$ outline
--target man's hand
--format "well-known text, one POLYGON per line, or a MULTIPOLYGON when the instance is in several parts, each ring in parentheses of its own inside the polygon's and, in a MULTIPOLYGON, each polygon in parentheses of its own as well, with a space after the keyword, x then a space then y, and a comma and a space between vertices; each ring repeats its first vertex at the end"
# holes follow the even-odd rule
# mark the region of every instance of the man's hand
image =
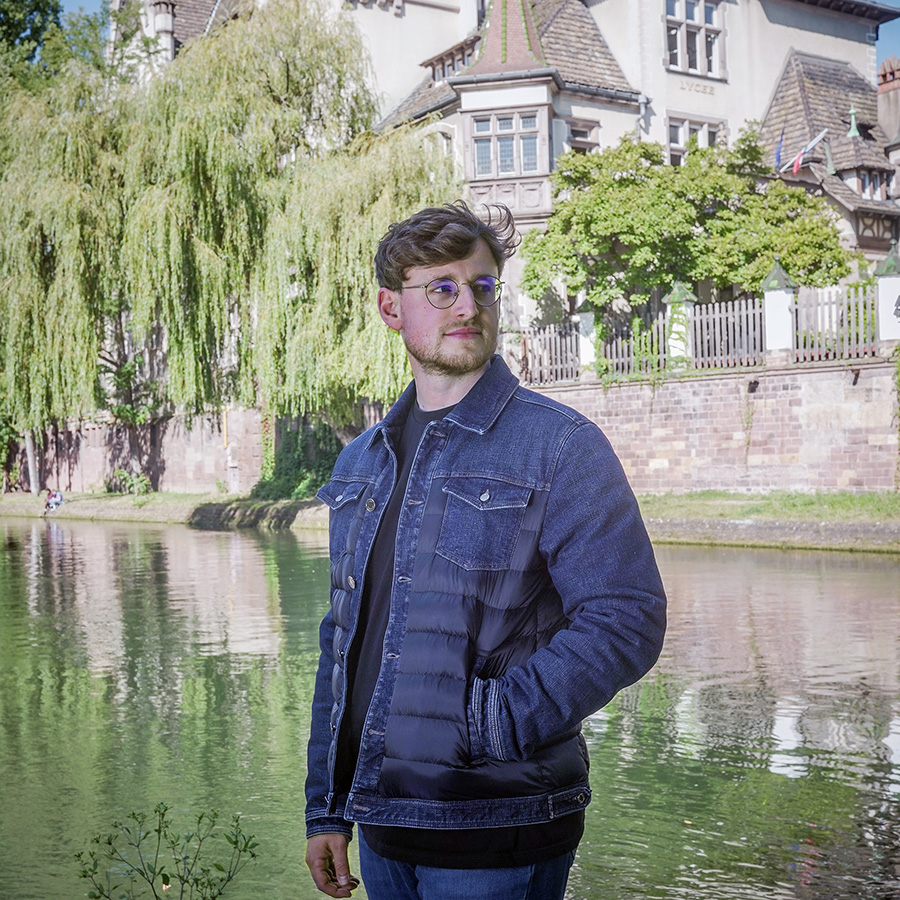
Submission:
POLYGON ((337 833, 325 833, 312 836, 307 842, 306 862, 317 888, 322 892, 334 898, 348 898, 361 882, 350 873, 347 851, 349 840, 345 835, 337 833))

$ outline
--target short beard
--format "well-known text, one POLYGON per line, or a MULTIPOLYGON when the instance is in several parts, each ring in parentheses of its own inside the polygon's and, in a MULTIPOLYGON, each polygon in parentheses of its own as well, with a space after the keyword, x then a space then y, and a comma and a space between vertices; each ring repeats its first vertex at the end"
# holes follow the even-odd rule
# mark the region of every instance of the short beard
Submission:
POLYGON ((464 352, 455 357, 441 352, 439 348, 426 348, 411 346, 404 333, 403 338, 408 354, 418 362, 424 372, 430 375, 461 377, 469 375, 482 369, 496 352, 497 344, 497 336, 482 352, 472 353, 464 352))

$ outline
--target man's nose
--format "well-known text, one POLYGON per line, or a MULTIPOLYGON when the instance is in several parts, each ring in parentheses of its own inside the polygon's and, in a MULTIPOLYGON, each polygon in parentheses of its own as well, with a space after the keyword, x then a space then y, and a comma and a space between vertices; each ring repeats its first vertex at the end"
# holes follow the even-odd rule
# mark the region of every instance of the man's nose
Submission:
POLYGON ((454 315, 459 318, 466 319, 474 317, 480 309, 475 302, 473 288, 467 283, 459 284, 459 293, 454 305, 454 315))

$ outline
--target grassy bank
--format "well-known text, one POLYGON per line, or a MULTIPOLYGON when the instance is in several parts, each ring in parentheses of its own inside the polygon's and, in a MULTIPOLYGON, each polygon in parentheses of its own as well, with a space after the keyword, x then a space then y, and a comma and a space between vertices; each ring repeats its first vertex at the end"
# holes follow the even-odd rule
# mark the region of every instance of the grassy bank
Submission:
POLYGON ((882 522, 900 522, 900 492, 855 494, 845 493, 821 494, 777 493, 762 495, 743 495, 717 491, 706 491, 683 495, 643 496, 639 498, 642 513, 648 518, 691 519, 741 519, 787 521, 882 522))
MULTIPOLYGON (((900 493, 878 494, 788 494, 746 495, 712 491, 683 495, 643 496, 638 500, 654 542, 763 547, 783 547, 900 553, 900 493)), ((105 494, 72 494, 52 516, 59 518, 187 524, 199 528, 262 528, 323 529, 327 527, 327 510, 315 500, 262 501, 219 494, 208 495, 155 493, 140 496, 105 494)), ((43 496, 15 493, 0 498, 0 517, 39 517, 43 508, 43 496)))

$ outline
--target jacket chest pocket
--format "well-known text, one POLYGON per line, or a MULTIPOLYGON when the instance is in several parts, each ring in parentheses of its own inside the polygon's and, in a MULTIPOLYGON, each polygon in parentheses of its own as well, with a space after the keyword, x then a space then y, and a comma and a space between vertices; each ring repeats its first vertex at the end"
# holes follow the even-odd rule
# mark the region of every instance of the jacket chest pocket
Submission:
POLYGON ((508 568, 518 539, 527 506, 533 489, 495 479, 471 477, 448 477, 442 489, 447 497, 436 548, 438 554, 467 570, 502 570, 508 568))

